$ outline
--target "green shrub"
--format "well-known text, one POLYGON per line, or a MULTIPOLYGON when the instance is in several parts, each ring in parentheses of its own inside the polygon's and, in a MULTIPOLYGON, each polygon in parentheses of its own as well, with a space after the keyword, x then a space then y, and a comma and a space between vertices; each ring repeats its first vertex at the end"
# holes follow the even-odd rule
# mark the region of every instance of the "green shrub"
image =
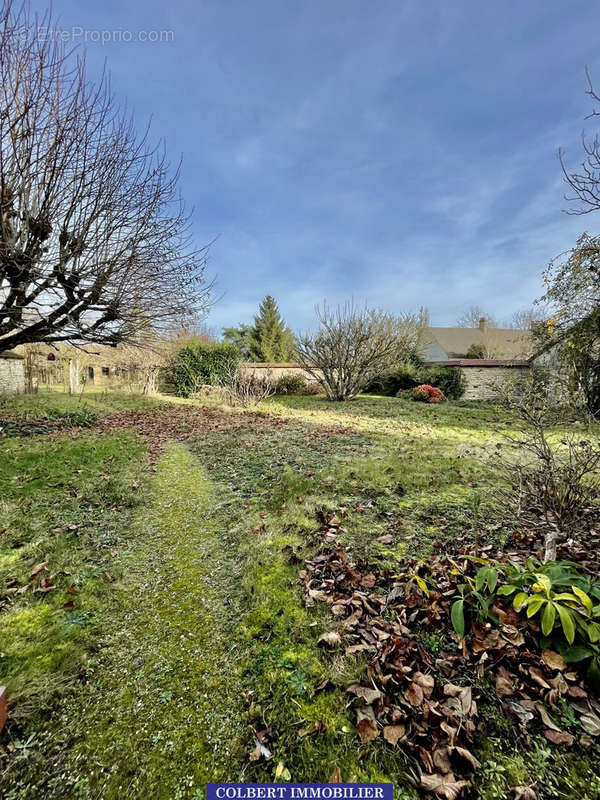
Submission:
POLYGON ((397 367, 385 374, 374 379, 368 386, 367 391, 388 396, 397 396, 420 385, 427 384, 441 390, 446 398, 456 400, 462 397, 466 389, 466 379, 462 370, 457 367, 434 366, 430 367, 405 364, 397 367))
POLYGON ((473 558, 465 571, 454 561, 455 574, 459 576, 456 587, 458 596, 451 606, 451 621, 456 634, 462 638, 470 629, 465 612, 469 612, 471 620, 475 615, 481 621, 498 622, 491 608, 497 602, 510 602, 515 610, 528 619, 534 618, 540 627, 539 640, 540 649, 550 647, 559 651, 568 664, 588 660, 587 676, 595 691, 600 691, 600 583, 581 573, 573 562, 548 561, 543 563, 531 557, 523 567, 517 564, 496 564, 473 558), (475 563, 482 563, 473 576, 467 573, 475 563))
POLYGON ((304 395, 309 393, 309 388, 306 380, 301 374, 289 374, 281 376, 276 384, 275 393, 281 395, 304 395))
POLYGON ((426 368, 421 375, 425 382, 437 388, 441 389, 447 399, 459 400, 464 394, 466 389, 466 378, 463 371, 457 367, 434 366, 426 368))
POLYGON ((236 371, 239 361, 239 354, 235 345, 227 342, 221 343, 211 343, 193 342, 180 350, 176 357, 173 369, 173 378, 176 394, 182 397, 188 397, 195 392, 203 385, 213 385, 220 382, 228 375, 236 371))
POLYGON ((419 368, 412 364, 402 364, 383 374, 373 379, 366 388, 365 391, 370 393, 381 394, 388 396, 396 396, 399 392, 411 389, 423 382, 419 378, 423 368, 419 368))
POLYGON ((486 346, 482 342, 478 343, 472 343, 468 349, 466 355, 466 359, 485 359, 489 357, 486 346))

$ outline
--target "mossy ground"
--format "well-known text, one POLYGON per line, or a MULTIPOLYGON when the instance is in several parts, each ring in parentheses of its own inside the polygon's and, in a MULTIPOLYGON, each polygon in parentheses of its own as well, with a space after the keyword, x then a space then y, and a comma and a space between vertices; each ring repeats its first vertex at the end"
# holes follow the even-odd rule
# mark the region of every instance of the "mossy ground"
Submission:
MULTIPOLYGON (((3 610, 0 673, 11 689, 13 722, 2 740, 15 748, 0 781, 8 798, 201 798, 206 780, 271 780, 280 761, 296 781, 326 781, 336 764, 345 779, 394 781, 396 798, 416 797, 408 759, 380 739, 364 746, 356 735, 345 689, 365 668, 360 659, 322 653, 316 642, 322 632, 335 627, 326 607, 305 608, 289 546, 301 556, 312 552, 316 509, 347 508, 341 540, 356 559, 391 564, 408 551, 426 557, 434 548, 475 536, 502 539, 504 532, 494 507, 494 470, 485 453, 511 425, 510 418, 493 406, 472 404, 420 405, 393 398, 364 397, 347 404, 331 404, 318 397, 271 399, 261 411, 273 425, 209 429, 183 444, 168 444, 153 475, 143 458, 144 443, 133 431, 99 435, 94 433, 6 440, 0 444, 2 512, 9 521, 0 544, 0 578, 27 581, 27 559, 49 557, 49 567, 57 576, 57 589, 43 596, 24 593, 3 610), (274 733, 272 761, 251 762, 252 731, 269 726, 274 733), (323 733, 300 737, 297 733, 319 719, 327 728, 323 733), (391 531, 394 543, 383 546, 376 538, 391 531), (73 612, 62 609, 67 598, 75 597, 73 612)), ((480 743, 483 764, 474 794, 488 800, 511 796, 510 786, 535 784, 538 797, 600 797, 592 753, 566 752, 534 738, 529 753, 515 746, 514 732, 494 705, 486 713, 498 715, 493 737, 480 743)), ((15 402, 14 413, 36 418, 49 408, 69 411, 78 400, 54 394, 15 402)), ((136 406, 137 398, 85 395, 95 413, 136 406)))

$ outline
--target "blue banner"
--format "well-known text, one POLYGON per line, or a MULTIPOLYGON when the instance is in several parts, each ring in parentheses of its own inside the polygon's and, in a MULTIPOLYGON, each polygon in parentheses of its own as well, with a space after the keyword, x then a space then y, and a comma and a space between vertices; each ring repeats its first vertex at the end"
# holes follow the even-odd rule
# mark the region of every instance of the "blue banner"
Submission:
POLYGON ((393 783, 208 783, 207 788, 207 800, 393 800, 393 783))

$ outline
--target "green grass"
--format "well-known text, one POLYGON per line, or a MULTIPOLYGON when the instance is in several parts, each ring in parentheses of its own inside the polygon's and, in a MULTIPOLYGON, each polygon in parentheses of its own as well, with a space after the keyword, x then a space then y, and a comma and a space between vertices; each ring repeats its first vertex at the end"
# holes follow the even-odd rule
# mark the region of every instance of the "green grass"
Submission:
POLYGON ((143 410, 156 407, 161 405, 161 401, 155 397, 99 391, 87 391, 76 395, 72 395, 56 392, 47 393, 36 395, 0 396, 0 417, 39 419, 52 419, 59 415, 63 415, 88 410, 95 414, 100 415, 123 410, 143 410))
POLYGON ((11 694, 16 720, 26 719, 80 669, 89 644, 89 637, 106 599, 106 582, 102 576, 113 572, 113 550, 119 546, 121 526, 131 517, 137 498, 134 487, 139 479, 142 444, 132 432, 116 436, 99 437, 88 434, 74 440, 70 436, 9 439, 1 444, 2 469, 0 473, 0 517, 2 521, 0 556, 0 597, 5 598, 2 613, 2 644, 0 656, 0 673, 11 694), (29 585, 28 577, 34 566, 44 561, 47 567, 40 575, 46 576, 55 587, 48 592, 18 591, 29 585), (66 612, 62 606, 72 600, 75 608, 66 612))
MULTIPOLYGON (((421 405, 394 398, 366 397, 336 405, 316 396, 269 399, 241 428, 226 409, 216 408, 221 423, 193 433, 185 444, 168 444, 154 474, 145 461, 143 439, 133 431, 99 435, 93 431, 0 441, 2 524, 0 575, 2 590, 26 583, 31 561, 47 560, 58 587, 45 595, 9 593, 0 618, 3 634, 0 674, 10 685, 12 722, 2 741, 16 747, 0 777, 6 798, 201 798, 206 780, 271 781, 280 762, 296 781, 326 781, 336 765, 345 780, 393 780, 396 798, 414 798, 409 760, 380 739, 364 746, 356 735, 344 688, 363 674, 364 660, 320 651, 319 634, 336 626, 326 607, 305 608, 290 548, 302 558, 313 552, 317 509, 336 510, 345 522, 339 539, 356 559, 392 567, 407 551, 426 557, 437 546, 453 548, 476 534, 501 542, 504 533, 492 495, 497 477, 485 454, 513 424, 503 410, 484 404, 421 405), (255 731, 267 726, 273 730, 272 761, 249 761, 255 731), (319 720, 325 732, 300 738, 299 730, 319 720), (383 533, 394 534, 390 546, 376 541, 383 533), (63 602, 75 597, 75 609, 65 612, 63 602)), ((509 796, 511 786, 538 782, 538 798, 568 796, 572 786, 581 800, 600 796, 593 769, 595 753, 565 752, 535 738, 528 753, 514 747, 514 733, 500 714, 491 739, 482 740, 477 794, 487 800, 509 796)), ((38 420, 51 413, 70 414, 84 401, 97 416, 129 408, 170 410, 170 401, 113 395, 84 395, 83 401, 55 394, 4 402, 0 415, 38 420)), ((434 650, 440 643, 430 637, 424 644, 434 650)))

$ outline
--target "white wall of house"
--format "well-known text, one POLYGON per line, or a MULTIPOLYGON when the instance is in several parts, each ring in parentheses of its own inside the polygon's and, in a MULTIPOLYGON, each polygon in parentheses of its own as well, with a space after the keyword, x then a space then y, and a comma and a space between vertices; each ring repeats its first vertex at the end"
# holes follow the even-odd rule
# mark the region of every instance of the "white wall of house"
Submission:
POLYGON ((20 394, 25 392, 25 382, 24 363, 22 359, 18 357, 4 355, 0 353, 0 395, 15 394, 20 394))

